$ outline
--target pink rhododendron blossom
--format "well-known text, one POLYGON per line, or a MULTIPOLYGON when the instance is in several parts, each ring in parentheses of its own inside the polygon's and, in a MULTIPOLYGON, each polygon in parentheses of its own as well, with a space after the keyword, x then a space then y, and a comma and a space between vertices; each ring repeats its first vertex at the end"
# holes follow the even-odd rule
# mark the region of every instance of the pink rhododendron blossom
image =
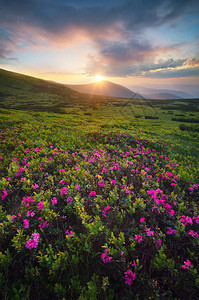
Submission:
POLYGON ((35 213, 30 211, 27 211, 27 217, 31 216, 32 218, 35 214, 35 213))
POLYGON ((184 261, 184 265, 182 265, 182 268, 185 269, 190 269, 188 268, 192 267, 192 265, 190 261, 188 260, 186 261, 184 261))
POLYGON ((12 215, 11 217, 11 221, 15 221, 14 220, 17 216, 16 215, 12 215))
POLYGON ((44 201, 40 201, 42 202, 39 202, 37 207, 39 211, 40 210, 43 210, 44 208, 44 201))
POLYGON ((57 200, 56 197, 53 197, 51 200, 52 205, 53 205, 57 204, 57 200))
POLYGON ((162 243, 161 239, 158 239, 157 243, 159 247, 163 244, 162 243))
POLYGON ((69 226, 69 228, 65 233, 67 238, 68 237, 72 237, 73 235, 73 231, 69 229, 71 229, 71 226, 69 226))
POLYGON ((23 227, 25 228, 29 228, 29 221, 26 219, 24 219, 23 222, 23 227))
POLYGON ((178 231, 174 229, 173 229, 170 227, 168 227, 168 231, 165 233, 168 235, 173 235, 178 231))
POLYGON ((27 197, 23 197, 22 204, 26 206, 28 207, 30 202, 34 203, 33 198, 28 196, 27 197), (25 204, 26 204, 27 205, 25 205, 25 204))
POLYGON ((135 235, 135 240, 139 241, 137 242, 140 243, 142 242, 142 236, 140 235, 135 235))
POLYGON ((7 196, 8 194, 6 190, 5 191, 5 187, 1 193, 1 197, 3 201, 7 196))
POLYGON ((37 189, 39 187, 35 182, 32 187, 33 189, 37 189))
POLYGON ((60 182, 60 184, 66 184, 65 180, 63 178, 60 182))
POLYGON ((67 199, 68 204, 69 203, 72 203, 73 201, 73 199, 70 195, 67 199))
POLYGON ((67 187, 63 187, 60 191, 60 193, 61 195, 66 194, 68 190, 67 187))
POLYGON ((147 236, 153 236, 154 234, 154 232, 150 230, 152 229, 150 228, 148 229, 147 230, 147 236))
POLYGON ((131 191, 127 189, 124 191, 128 194, 132 193, 131 192, 131 191))
POLYGON ((107 214, 107 211, 112 207, 108 206, 104 208, 103 212, 103 216, 106 217, 107 217, 106 212, 107 214))
POLYGON ((174 210, 170 210, 169 214, 172 216, 176 213, 175 212, 174 210))
POLYGON ((90 196, 96 196, 96 192, 94 191, 90 191, 89 197, 90 196))
POLYGON ((136 263, 135 261, 130 265, 136 268, 135 269, 137 268, 136 263))
POLYGON ((184 223, 185 226, 189 224, 193 225, 193 222, 191 217, 185 216, 183 215, 180 220, 181 223, 184 223))
POLYGON ((80 187, 77 183, 75 186, 78 190, 79 191, 80 191, 80 187))
POLYGON ((25 247, 29 249, 36 248, 37 248, 40 236, 39 233, 34 233, 33 235, 32 233, 32 238, 30 238, 27 242, 26 240, 26 244, 25 247))
POLYGON ((107 250, 105 250, 104 253, 101 254, 101 259, 103 262, 104 263, 110 263, 112 259, 112 257, 108 256, 108 253, 109 249, 107 250))
POLYGON ((194 230, 190 230, 188 234, 192 236, 193 237, 199 238, 199 237, 198 233, 193 231, 194 230))
POLYGON ((49 223, 46 221, 45 221, 39 224, 40 229, 41 228, 44 228, 49 226, 49 223))
POLYGON ((135 280, 135 275, 136 277, 135 273, 133 273, 129 268, 128 270, 124 272, 125 278, 125 284, 131 285, 134 280, 135 280))
POLYGON ((145 222, 145 218, 141 218, 140 221, 141 223, 145 222))
POLYGON ((198 225, 199 223, 199 216, 195 217, 194 215, 193 217, 193 221, 195 218, 195 221, 198 225))
POLYGON ((105 187, 105 185, 104 180, 102 180, 98 182, 98 185, 101 187, 105 187))

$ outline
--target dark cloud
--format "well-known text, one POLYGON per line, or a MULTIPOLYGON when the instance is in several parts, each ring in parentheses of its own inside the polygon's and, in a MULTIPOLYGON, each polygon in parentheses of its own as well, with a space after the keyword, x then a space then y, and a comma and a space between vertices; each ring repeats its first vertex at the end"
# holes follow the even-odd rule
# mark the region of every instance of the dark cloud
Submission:
POLYGON ((76 28, 80 28, 91 33, 96 33, 100 30, 106 30, 106 26, 113 26, 118 22, 122 23, 124 31, 133 30, 137 31, 147 27, 157 26, 173 20, 189 12, 191 8, 199 8, 198 1, 194 0, 167 0, 163 1, 155 0, 149 0, 104 1, 100 2, 90 1, 73 1, 27 0, 1 0, 0 21, 1 24, 15 24, 15 26, 22 24, 33 26, 51 33, 57 33, 64 30, 69 30, 74 27, 76 28))
POLYGON ((173 69, 174 70, 166 70, 153 73, 149 73, 145 74, 146 77, 155 78, 175 78, 190 77, 199 76, 199 67, 195 67, 197 68, 189 68, 177 70, 173 69))
POLYGON ((148 41, 143 40, 139 39, 141 40, 133 40, 126 42, 113 42, 107 43, 107 45, 103 47, 101 47, 100 54, 104 61, 111 63, 117 63, 138 62, 143 61, 150 58, 151 54, 154 54, 155 49, 152 46, 148 41))
POLYGON ((160 69, 174 68, 185 63, 184 59, 175 60, 171 59, 166 62, 161 60, 157 64, 152 63, 157 55, 169 49, 165 47, 155 46, 144 37, 143 33, 146 29, 161 26, 169 23, 171 27, 173 22, 186 15, 199 13, 199 2, 195 0, 149 0, 104 0, 98 1, 82 0, 1 0, 0 13, 0 26, 3 30, 0 33, 0 58, 4 60, 7 59, 14 59, 15 52, 30 46, 39 45, 43 43, 56 44, 59 38, 62 43, 69 43, 73 40, 79 41, 82 36, 90 40, 97 52, 96 57, 91 57, 89 65, 87 69, 88 74, 96 73, 96 71, 103 70, 104 75, 125 76, 130 76, 153 70, 160 69))
POLYGON ((161 60, 151 63, 136 64, 132 65, 126 64, 117 64, 111 63, 107 65, 103 61, 97 60, 96 61, 94 57, 90 57, 90 63, 87 69, 87 75, 92 76, 98 72, 111 77, 122 77, 141 76, 155 78, 161 78, 159 77, 167 78, 193 76, 198 76, 199 64, 195 65, 195 67, 191 67, 194 65, 191 65, 193 61, 197 62, 199 59, 195 58, 191 60, 183 59, 178 59, 176 60, 172 59, 164 60, 166 61, 161 60), (187 69, 175 69, 178 67, 183 67, 187 69))

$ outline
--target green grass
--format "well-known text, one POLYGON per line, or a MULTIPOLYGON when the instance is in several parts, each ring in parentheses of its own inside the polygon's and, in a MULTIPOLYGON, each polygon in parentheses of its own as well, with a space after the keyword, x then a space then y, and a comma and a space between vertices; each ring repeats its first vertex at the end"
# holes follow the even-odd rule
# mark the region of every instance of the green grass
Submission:
MULTIPOLYGON (((0 114, 0 190, 1 194, 0 219, 0 298, 5 299, 82 299, 163 299, 197 299, 199 283, 198 238, 189 235, 190 230, 199 232, 195 219, 199 214, 198 200, 199 166, 199 132, 180 130, 181 121, 172 122, 174 113, 190 120, 190 111, 194 113, 194 119, 199 119, 199 104, 197 100, 151 101, 83 95, 50 83, 24 76, 2 72, 0 78, 2 88, 0 114), (155 204, 149 193, 158 189, 167 197, 167 202, 175 212, 173 217, 164 206, 155 204), (27 249, 26 245, 34 233, 39 233, 39 242, 37 248, 27 249), (124 274, 128 269, 135 273, 135 279, 129 287, 125 282, 124 274), (181 224, 182 215, 192 218, 194 226, 181 224), (107 250, 112 260, 109 264, 102 261, 103 250, 107 250), (35 201, 28 207, 24 206, 21 200, 28 196, 35 201), (68 190, 66 195, 61 195, 62 179, 68 190), (183 269, 182 266, 189 259, 192 265, 191 269, 183 269), (143 235, 143 241, 139 244, 135 239, 135 235, 143 235), (29 219, 30 228, 24 228, 23 219, 29 219), (176 230, 176 235, 166 234, 169 227, 176 230), (58 199, 57 205, 51 205, 52 196, 58 199), (146 230, 154 230, 154 236, 147 236, 146 230), (38 227, 44 220, 50 225, 46 227, 38 227), (66 202, 68 195, 73 197, 73 203, 66 202), (36 213, 33 217, 27 216, 27 210, 36 213), (120 170, 110 170, 117 163, 120 170), (95 197, 88 196, 91 191, 97 192, 95 197), (174 181, 174 175, 177 179, 175 188, 171 185, 174 181), (41 210, 37 209, 42 202, 45 207, 41 210), (103 179, 106 187, 98 186, 103 179), (102 212, 108 207, 106 218, 102 212), (68 236, 67 230, 72 231, 74 235, 68 236), (142 217, 146 219, 143 224, 139 222, 142 217), (38 184, 38 189, 33 189, 34 183, 38 184), (14 221, 10 220, 12 215, 16 215, 14 221), (156 244, 161 239, 162 246, 156 244), (137 264, 137 270, 131 263, 137 264), (77 183, 80 187, 80 191, 76 188, 77 183), (147 120, 146 116, 154 117, 147 120), (9 194, 4 198, 5 191, 9 194)), ((186 123, 189 129, 196 125, 186 123)), ((156 197, 160 199, 161 195, 158 191, 156 197)))

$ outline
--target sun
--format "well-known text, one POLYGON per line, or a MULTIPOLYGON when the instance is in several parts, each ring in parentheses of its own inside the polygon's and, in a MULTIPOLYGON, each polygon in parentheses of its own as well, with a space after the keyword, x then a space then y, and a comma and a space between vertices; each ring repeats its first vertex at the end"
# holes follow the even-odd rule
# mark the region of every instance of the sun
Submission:
POLYGON ((98 81, 102 81, 103 80, 103 76, 98 74, 95 76, 95 80, 98 81))

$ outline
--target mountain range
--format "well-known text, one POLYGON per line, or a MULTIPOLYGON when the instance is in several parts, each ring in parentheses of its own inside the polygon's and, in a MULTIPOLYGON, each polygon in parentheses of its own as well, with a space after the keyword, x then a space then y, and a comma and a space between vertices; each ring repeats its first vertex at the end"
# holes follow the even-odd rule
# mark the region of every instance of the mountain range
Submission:
POLYGON ((0 69, 0 106, 5 107, 22 109, 52 111, 57 112, 63 111, 65 107, 73 106, 77 105, 84 106, 96 107, 101 104, 105 104, 109 103, 115 105, 120 105, 128 99, 132 104, 139 104, 143 102, 148 98, 151 103, 158 102, 161 104, 165 101, 174 101, 175 99, 190 98, 194 98, 192 95, 178 91, 172 90, 158 90, 135 86, 130 89, 118 84, 108 81, 100 81, 91 84, 77 85, 62 84, 37 78, 0 69))
POLYGON ((103 80, 102 81, 98 81, 94 83, 89 84, 75 85, 69 85, 67 84, 66 86, 76 91, 83 93, 91 94, 96 95, 101 95, 115 97, 119 97, 135 99, 144 99, 144 97, 138 93, 136 93, 133 91, 123 86, 109 81, 103 80))

